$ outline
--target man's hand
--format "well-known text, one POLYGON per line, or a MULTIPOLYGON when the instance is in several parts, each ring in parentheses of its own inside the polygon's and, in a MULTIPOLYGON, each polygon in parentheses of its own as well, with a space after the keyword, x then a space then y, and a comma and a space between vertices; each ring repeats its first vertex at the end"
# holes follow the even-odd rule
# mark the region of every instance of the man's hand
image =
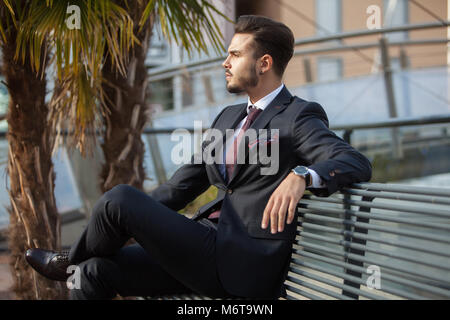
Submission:
POLYGON ((280 184, 275 190, 271 196, 267 204, 263 214, 262 224, 261 227, 266 230, 270 219, 271 229, 271 233, 282 232, 284 228, 286 217, 286 213, 288 210, 287 222, 289 225, 293 221, 297 204, 304 194, 306 187, 306 183, 304 177, 298 176, 291 172, 280 184))

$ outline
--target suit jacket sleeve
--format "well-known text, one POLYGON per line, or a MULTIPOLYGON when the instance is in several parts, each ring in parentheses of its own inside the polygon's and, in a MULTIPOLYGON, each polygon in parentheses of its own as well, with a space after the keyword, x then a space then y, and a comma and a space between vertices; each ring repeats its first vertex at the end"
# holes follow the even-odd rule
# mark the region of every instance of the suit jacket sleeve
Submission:
POLYGON ((294 150, 297 156, 312 169, 316 171, 322 179, 326 186, 324 189, 308 189, 317 196, 328 196, 345 186, 358 182, 369 181, 371 177, 372 168, 368 159, 331 131, 328 129, 328 120, 325 112, 319 104, 314 102, 309 102, 299 113, 293 123, 292 133, 294 150))
MULTIPOLYGON (((151 192, 150 196, 173 210, 177 211, 183 208, 210 187, 210 183, 207 174, 204 162, 198 163, 194 163, 194 155, 193 155, 189 164, 185 164, 178 169, 168 181, 162 184, 151 192)), ((210 127, 214 127, 214 125, 226 108, 224 108, 215 119, 210 127)))

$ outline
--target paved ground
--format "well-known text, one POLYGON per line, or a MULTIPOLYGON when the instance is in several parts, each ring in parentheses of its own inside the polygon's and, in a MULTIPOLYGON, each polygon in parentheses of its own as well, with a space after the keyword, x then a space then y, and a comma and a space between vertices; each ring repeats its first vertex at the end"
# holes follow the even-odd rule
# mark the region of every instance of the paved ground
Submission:
POLYGON ((5 254, 0 254, 0 300, 11 300, 15 298, 13 293, 10 290, 11 287, 13 283, 13 280, 10 272, 9 259, 9 255, 5 254))

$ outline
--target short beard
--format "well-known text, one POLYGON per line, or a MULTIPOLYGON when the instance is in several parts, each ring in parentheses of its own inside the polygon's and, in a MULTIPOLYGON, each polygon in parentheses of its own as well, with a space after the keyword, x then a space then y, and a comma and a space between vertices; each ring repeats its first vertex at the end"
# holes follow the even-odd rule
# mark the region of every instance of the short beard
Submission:
POLYGON ((231 86, 227 84, 227 89, 229 93, 240 93, 244 92, 247 88, 255 87, 258 83, 259 80, 257 76, 256 67, 256 61, 251 67, 249 71, 250 74, 248 78, 239 77, 237 82, 239 83, 237 85, 231 86))

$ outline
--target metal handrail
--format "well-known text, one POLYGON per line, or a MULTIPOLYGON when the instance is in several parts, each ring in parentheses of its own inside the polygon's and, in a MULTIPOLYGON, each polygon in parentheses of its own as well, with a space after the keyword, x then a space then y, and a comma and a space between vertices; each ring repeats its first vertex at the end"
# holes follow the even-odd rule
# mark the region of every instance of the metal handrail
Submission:
MULTIPOLYGON (((440 115, 437 115, 421 117, 416 117, 388 120, 375 122, 359 123, 344 125, 330 126, 330 130, 336 131, 340 131, 368 129, 372 129, 387 128, 407 126, 422 125, 439 124, 450 123, 450 114, 444 114, 440 115)), ((191 133, 195 132, 194 128, 180 127, 166 127, 164 128, 148 128, 144 129, 143 134, 170 134, 177 130, 183 129, 191 133)), ((0 138, 4 138, 8 132, 5 131, 0 131, 0 138)), ((61 133, 64 137, 70 134, 66 131, 61 133)), ((203 132, 209 129, 207 128, 202 128, 203 132)), ((100 135, 99 130, 96 135, 100 135)))
POLYGON ((446 123, 450 123, 450 113, 448 114, 435 115, 431 116, 415 117, 396 119, 392 119, 381 121, 375 122, 359 123, 347 125, 342 125, 332 126, 331 129, 336 131, 347 130, 367 129, 388 128, 407 126, 422 125, 439 124, 446 123))
MULTIPOLYGON (((328 47, 323 47, 319 48, 298 50, 294 51, 294 56, 299 55, 316 54, 320 53, 333 52, 353 50, 360 49, 366 49, 375 48, 380 46, 380 42, 374 42, 370 43, 367 43, 351 45, 340 45, 328 47)), ((389 42, 389 46, 392 47, 418 46, 423 45, 430 45, 445 44, 450 42, 449 38, 445 39, 425 39, 415 40, 399 41, 395 41, 389 42)))
MULTIPOLYGON (((358 123, 347 125, 342 125, 330 126, 330 130, 336 131, 340 131, 368 129, 387 128, 407 126, 422 125, 439 124, 450 123, 450 112, 449 114, 445 114, 429 116, 414 117, 398 119, 387 120, 374 122, 358 123)), ((142 132, 145 134, 170 134, 174 131, 178 129, 183 129, 188 131, 191 133, 195 132, 193 128, 171 127, 167 127, 165 128, 147 128, 142 132)), ((203 132, 209 128, 202 128, 203 132)))
POLYGON ((426 29, 447 27, 450 25, 450 21, 446 20, 445 23, 441 22, 437 22, 416 24, 411 24, 393 27, 376 29, 372 30, 364 30, 347 32, 331 35, 322 36, 318 37, 313 37, 305 39, 300 39, 295 41, 295 45, 303 45, 322 42, 337 40, 356 37, 367 36, 380 34, 391 33, 405 31, 410 31, 422 29, 426 29))
MULTIPOLYGON (((371 129, 390 128, 407 126, 424 125, 439 124, 450 123, 450 113, 448 114, 444 114, 428 116, 414 117, 396 119, 392 119, 381 121, 360 123, 356 123, 347 125, 340 125, 330 126, 330 130, 337 131, 345 131, 354 130, 371 129)), ((183 129, 191 133, 195 132, 194 128, 180 127, 166 127, 164 128, 147 128, 142 132, 145 134, 170 134, 176 130, 183 129)), ((5 131, 0 131, 0 138, 5 137, 7 132, 5 131)), ((62 135, 69 135, 68 131, 64 131, 62 135)), ((209 128, 202 128, 203 132, 209 128)), ((97 131, 96 135, 100 135, 100 131, 97 131)))
MULTIPOLYGON (((348 38, 374 35, 404 31, 413 31, 415 30, 448 27, 450 23, 448 20, 445 24, 440 22, 419 24, 412 24, 372 30, 363 30, 341 33, 327 36, 315 37, 304 39, 297 39, 294 44, 297 46, 336 40, 340 40, 348 38)), ((149 72, 148 73, 149 81, 155 81, 161 79, 168 78, 180 73, 186 72, 186 70, 198 67, 206 68, 223 62, 226 57, 225 53, 224 55, 214 57, 210 57, 191 62, 153 68, 147 67, 149 72)), ((401 41, 390 43, 390 45, 408 45, 429 44, 436 44, 437 39, 425 39, 421 40, 401 41)), ((352 46, 339 46, 335 48, 336 50, 351 49, 358 49, 358 45, 352 46)), ((314 50, 314 53, 325 52, 330 51, 330 48, 321 48, 314 50)), ((373 47, 380 44, 365 44, 361 45, 361 49, 368 46, 373 47)), ((303 54, 309 50, 304 51, 295 51, 294 55, 303 54)), ((446 40, 441 39, 440 41, 446 42, 446 40)))

